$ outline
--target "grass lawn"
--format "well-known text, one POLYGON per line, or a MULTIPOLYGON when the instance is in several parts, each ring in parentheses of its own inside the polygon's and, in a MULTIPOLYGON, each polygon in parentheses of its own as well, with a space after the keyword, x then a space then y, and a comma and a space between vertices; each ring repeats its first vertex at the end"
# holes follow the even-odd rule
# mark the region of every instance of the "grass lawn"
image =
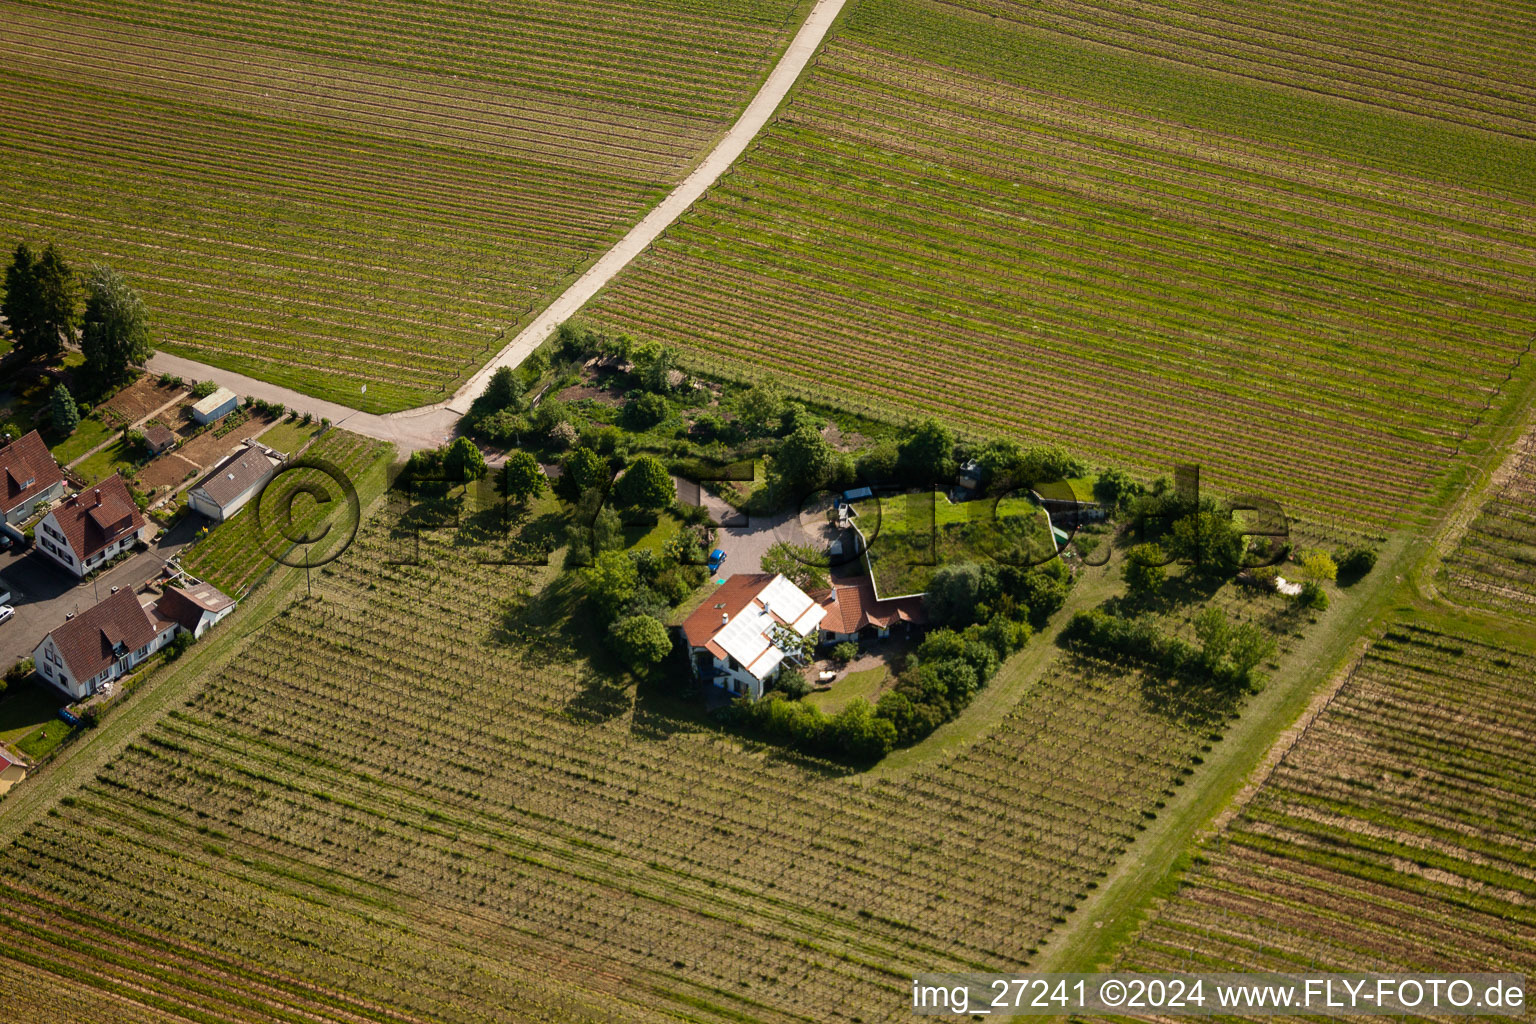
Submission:
POLYGON ((295 420, 279 422, 260 435, 261 442, 290 456, 298 452, 321 428, 317 420, 305 425, 295 420))
POLYGON ((650 550, 660 555, 665 543, 679 532, 680 522, 669 513, 662 513, 654 526, 638 525, 624 527, 624 537, 626 550, 650 550))
POLYGON ((77 428, 73 433, 53 447, 52 453, 62 467, 108 439, 114 434, 114 430, 97 417, 91 416, 81 420, 77 428))
POLYGON ((855 521, 869 546, 868 559, 874 573, 875 587, 882 598, 924 592, 935 569, 944 563, 1001 558, 1027 565, 1055 552, 1045 511, 1024 496, 953 503, 941 492, 900 495, 878 501, 866 499, 853 503, 858 515, 855 521))
POLYGON ((878 665, 871 668, 847 673, 835 681, 828 690, 807 695, 803 700, 829 714, 834 714, 852 701, 861 697, 873 704, 892 678, 889 666, 878 665))
POLYGON ((34 682, 22 682, 9 689, 0 700, 0 742, 13 744, 29 736, 40 727, 50 722, 58 722, 55 711, 65 703, 62 697, 34 682))
POLYGON ((133 475, 137 464, 136 460, 129 457, 122 439, 118 440, 85 459, 76 468, 76 472, 87 485, 101 481, 118 471, 127 479, 133 475))

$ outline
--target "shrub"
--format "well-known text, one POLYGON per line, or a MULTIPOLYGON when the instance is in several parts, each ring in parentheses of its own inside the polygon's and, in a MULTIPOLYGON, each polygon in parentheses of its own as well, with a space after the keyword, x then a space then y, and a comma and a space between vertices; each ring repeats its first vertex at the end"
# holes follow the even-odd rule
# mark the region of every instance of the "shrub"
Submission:
POLYGON ((161 374, 158 380, 159 385, 163 387, 179 387, 184 383, 182 377, 167 372, 161 374))
POLYGON ((4 685, 0 685, 0 690, 3 690, 5 686, 19 684, 34 672, 35 666, 32 658, 27 657, 22 659, 8 669, 4 675, 4 685))
POLYGON ((804 671, 797 667, 791 666, 786 663, 780 670, 774 684, 774 688, 782 692, 792 700, 798 700, 810 693, 813 687, 805 677, 804 671))
POLYGON ((548 435, 552 446, 558 450, 566 450, 574 446, 578 438, 577 429, 568 421, 561 421, 551 428, 548 435))
POLYGON ((211 380, 206 381, 197 381, 192 384, 191 389, 191 394, 193 398, 198 399, 205 398, 212 394, 218 387, 217 383, 211 380))
POLYGON ((672 647, 672 641, 665 625, 651 615, 637 614, 619 619, 610 629, 610 641, 624 663, 633 671, 643 672, 665 659, 672 647))
POLYGON ((1156 543, 1138 544, 1130 550, 1122 569, 1122 574, 1130 593, 1139 596, 1151 594, 1161 588, 1166 576, 1165 564, 1169 560, 1166 552, 1156 543))
POLYGON ((1375 566, 1377 559, 1377 553, 1375 549, 1365 546, 1354 546, 1339 552, 1335 557, 1339 576, 1352 581, 1356 580, 1368 574, 1375 566))
POLYGON ((1324 610, 1328 607, 1329 599, 1326 592, 1317 580, 1309 579, 1302 584, 1302 589, 1295 599, 1304 607, 1319 611, 1324 610))
POLYGON ((167 660, 175 660, 182 656, 195 642, 195 638, 191 632, 179 631, 165 647, 167 660))
POLYGON ((1299 561, 1303 575, 1310 580, 1331 582, 1337 579, 1338 567, 1330 555, 1322 551, 1310 551, 1302 554, 1299 561))
POLYGON ((840 665, 846 665, 858 656, 858 647, 854 642, 844 641, 834 646, 830 653, 831 659, 840 665))

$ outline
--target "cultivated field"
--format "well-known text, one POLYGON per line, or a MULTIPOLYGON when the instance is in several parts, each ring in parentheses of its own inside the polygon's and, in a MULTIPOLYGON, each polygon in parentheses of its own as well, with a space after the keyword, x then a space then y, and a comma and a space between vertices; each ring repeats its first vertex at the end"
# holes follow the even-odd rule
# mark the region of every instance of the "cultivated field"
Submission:
POLYGON ((0 854, 0 974, 30 1021, 57 1020, 55 979, 175 1011, 197 1006, 204 1020, 633 1020, 904 1021, 908 971, 1024 965, 1173 794, 1232 709, 1227 699, 1065 656, 975 745, 905 776, 845 778, 843 770, 742 741, 698 722, 698 697, 675 682, 624 690, 577 652, 597 646, 564 619, 561 588, 532 598, 554 570, 477 567, 447 534, 424 542, 421 565, 389 566, 399 547, 377 523, 343 559, 315 573, 317 594, 284 612, 186 704, 0 854))
POLYGON ((1119 959, 1117 970, 1534 971, 1536 965, 1536 775, 1529 753, 1536 722, 1532 701, 1536 657, 1421 628, 1400 625, 1375 643, 1342 688, 1217 841, 1202 850, 1178 894, 1166 903, 1119 959))
MULTIPOLYGON (((591 312, 603 325, 678 344, 698 363, 744 377, 769 372, 804 394, 881 411, 937 412, 967 430, 1064 441, 1095 456, 1166 472, 1174 460, 1201 462, 1212 488, 1269 493, 1295 513, 1380 530, 1429 495, 1433 482, 1505 401, 1511 376, 1528 377, 1536 235, 1536 144, 1458 124, 1480 109, 1470 99, 1450 121, 1405 116, 1394 99, 1418 88, 1410 77, 1390 78, 1383 104, 1349 104, 1248 79, 1220 76, 1041 33, 1011 20, 978 20, 925 0, 866 0, 857 7, 766 137, 716 189, 602 295, 591 312)), ((1466 13, 1472 35, 1502 40, 1503 49, 1477 57, 1512 79, 1529 59, 1505 28, 1506 3, 1466 13)), ((1290 6, 1262 9, 1281 24, 1290 6)))
POLYGON ((729 125, 796 26, 800 0, 672 0, 639 6, 608 0, 498 8, 457 0, 427 6, 342 0, 306 5, 239 0, 212 8, 163 0, 0 4, 0 45, 8 55, 0 75, 0 238, 56 239, 74 260, 117 265, 145 295, 162 348, 376 412, 439 400, 495 350, 498 332, 544 301, 563 274, 622 234, 729 125))
POLYGON ((1444 563, 1442 579, 1447 595, 1458 602, 1492 609, 1507 615, 1536 615, 1536 430, 1526 434, 1511 453, 1502 485, 1476 517, 1444 563))

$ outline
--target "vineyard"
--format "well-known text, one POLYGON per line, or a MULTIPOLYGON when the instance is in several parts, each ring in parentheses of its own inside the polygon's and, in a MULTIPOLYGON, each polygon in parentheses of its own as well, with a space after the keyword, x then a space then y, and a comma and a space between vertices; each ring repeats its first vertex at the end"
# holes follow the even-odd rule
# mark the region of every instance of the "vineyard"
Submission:
POLYGON ((602 0, 504 7, 449 0, 427 6, 342 0, 302 5, 241 0, 212 7, 162 0, 0 3, 0 149, 1 237, 58 240, 77 261, 118 266, 144 294, 161 348, 374 412, 440 401, 499 346, 499 334, 545 300, 565 274, 621 236, 730 125, 795 28, 800 0, 672 0, 640 6, 602 0))
MULTIPOLYGON (((313 503, 293 506, 298 520, 290 524, 271 516, 261 524, 263 536, 258 536, 252 511, 254 500, 231 519, 215 527, 182 555, 182 567, 195 576, 211 583, 237 599, 274 564, 271 552, 285 552, 289 546, 282 536, 314 536, 323 522, 330 522, 332 510, 340 514, 337 507, 328 508, 313 503)), ((383 472, 392 449, 386 444, 335 428, 326 431, 303 453, 304 457, 325 460, 336 466, 361 491, 364 476, 383 472)), ((282 478, 284 491, 295 486, 321 488, 321 492, 339 499, 335 484, 321 471, 314 469, 295 469, 305 478, 293 481, 287 472, 282 478)), ((264 495, 264 510, 274 503, 282 505, 284 494, 264 495)))
POLYGON ((30 1021, 56 1020, 45 992, 129 993, 136 1004, 209 1021, 328 1020, 655 1020, 904 1021, 908 971, 1026 965, 1183 782, 1232 709, 1220 700, 1191 708, 1136 673, 1064 655, 983 740, 913 774, 859 779, 834 766, 743 741, 700 722, 695 694, 667 682, 625 691, 579 653, 595 647, 545 590, 554 570, 477 566, 452 541, 426 541, 420 565, 393 565, 390 530, 373 521, 347 555, 316 573, 316 594, 284 611, 194 697, 0 854, 0 973, 30 1021))
POLYGON ((1374 644, 1343 686, 1216 842, 1201 851, 1179 892, 1166 903, 1121 957, 1116 969, 1154 971, 1511 971, 1529 974, 1536 966, 1536 775, 1528 753, 1536 722, 1531 700, 1536 661, 1531 656, 1423 628, 1399 625, 1374 644))
POLYGON ((1511 455, 1504 482, 1474 520, 1444 563, 1442 578, 1448 595, 1459 602, 1496 610, 1506 615, 1536 616, 1536 430, 1526 434, 1511 455))
POLYGON ((927 2, 864 0, 853 11, 772 128, 716 188, 603 293, 588 312, 603 325, 678 345, 699 365, 746 379, 768 373, 802 394, 885 416, 893 409, 942 415, 967 431, 1061 441, 1097 458, 1166 473, 1173 461, 1198 462, 1215 489, 1268 493, 1296 513, 1379 531, 1401 520, 1504 404, 1513 376, 1528 376, 1536 239, 1536 148, 1526 141, 1167 66, 1041 35, 1008 20, 974 21, 927 2))

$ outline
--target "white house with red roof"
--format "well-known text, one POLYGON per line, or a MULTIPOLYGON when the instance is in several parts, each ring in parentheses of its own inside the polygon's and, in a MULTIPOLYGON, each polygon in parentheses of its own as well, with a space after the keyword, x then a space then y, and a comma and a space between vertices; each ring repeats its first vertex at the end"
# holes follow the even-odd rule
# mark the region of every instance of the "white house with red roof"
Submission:
POLYGON ((65 488, 64 474, 37 431, 34 430, 0 449, 0 513, 6 522, 16 523, 28 519, 39 506, 49 504, 61 497, 65 488))
POLYGON ((820 639, 822 643, 854 642, 887 637, 895 630, 905 630, 926 624, 927 618, 922 595, 914 595, 882 600, 877 597, 872 580, 866 575, 851 583, 834 583, 829 590, 817 593, 814 598, 826 611, 820 626, 820 639))
POLYGON ((148 532, 147 523, 120 476, 115 474, 96 485, 66 499, 45 516, 34 532, 37 548, 59 565, 78 576, 85 576, 118 554, 129 549, 148 532))
POLYGON ((101 691, 105 685, 125 674, 172 639, 179 623, 144 607, 132 590, 122 589, 50 632, 33 651, 34 666, 38 674, 76 699, 83 699, 101 691))
POLYGON ((775 575, 759 573, 733 575, 682 624, 691 663, 702 677, 738 696, 761 698, 766 683, 773 678, 787 659, 793 664, 798 658, 794 642, 814 635, 827 611, 782 574, 775 575))

